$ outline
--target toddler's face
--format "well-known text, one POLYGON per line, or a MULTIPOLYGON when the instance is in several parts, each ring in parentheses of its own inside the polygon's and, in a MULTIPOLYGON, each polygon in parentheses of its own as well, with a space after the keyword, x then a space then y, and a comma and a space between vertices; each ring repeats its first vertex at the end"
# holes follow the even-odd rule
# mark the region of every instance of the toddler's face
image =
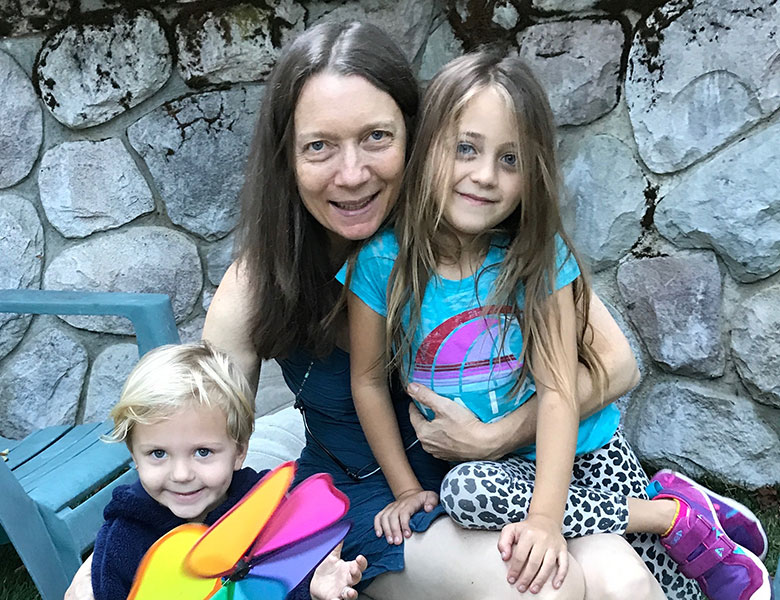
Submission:
POLYGON ((228 434, 225 413, 217 408, 194 407, 181 410, 169 418, 150 425, 135 424, 131 436, 131 451, 142 486, 151 497, 181 518, 195 522, 201 522, 209 512, 224 502, 234 471, 240 469, 247 451, 234 442, 228 434))

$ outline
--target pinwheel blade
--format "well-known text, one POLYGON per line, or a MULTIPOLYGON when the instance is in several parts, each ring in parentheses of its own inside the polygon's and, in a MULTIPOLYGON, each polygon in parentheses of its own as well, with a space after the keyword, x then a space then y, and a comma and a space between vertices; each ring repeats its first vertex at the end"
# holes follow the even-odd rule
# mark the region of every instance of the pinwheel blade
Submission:
POLYGON ((247 577, 235 583, 235 592, 232 600, 284 600, 289 591, 286 587, 283 582, 277 580, 264 578, 247 577))
POLYGON ((343 517, 349 508, 349 499, 334 486, 329 474, 316 474, 306 479, 290 492, 258 537, 250 552, 250 557, 252 561, 262 554, 271 552, 294 543, 328 527, 343 517))
POLYGON ((128 600, 206 600, 220 584, 219 578, 205 578, 195 577, 183 569, 184 558, 207 529, 206 525, 194 524, 185 524, 174 529, 158 540, 146 553, 138 569, 128 600))
POLYGON ((245 554, 278 507, 289 487, 295 473, 295 462, 288 462, 278 467, 263 478, 228 512, 205 532, 185 558, 185 568, 195 575, 202 577, 216 577, 229 574, 236 564, 245 554))
POLYGON ((331 551, 346 535, 352 524, 347 521, 341 521, 303 540, 297 542, 273 554, 266 556, 250 570, 249 575, 241 582, 261 578, 275 579, 283 582, 288 591, 296 587, 331 551))

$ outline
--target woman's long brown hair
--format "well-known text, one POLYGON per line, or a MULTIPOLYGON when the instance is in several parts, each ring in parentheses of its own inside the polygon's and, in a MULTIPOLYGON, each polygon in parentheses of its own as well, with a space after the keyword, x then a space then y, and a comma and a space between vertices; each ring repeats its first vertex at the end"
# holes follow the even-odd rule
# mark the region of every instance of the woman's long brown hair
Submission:
MULTIPOLYGON (((576 252, 562 225, 559 210, 559 176, 555 148, 555 127, 546 94, 530 70, 519 58, 502 56, 487 50, 454 59, 432 81, 424 97, 420 125, 406 171, 404 188, 394 216, 396 233, 400 250, 390 278, 386 327, 390 368, 400 367, 404 356, 410 356, 413 332, 418 328, 424 292, 441 261, 457 261, 463 251, 452 229, 442 217, 444 204, 453 187, 452 177, 459 120, 468 101, 479 92, 491 87, 502 95, 515 116, 518 134, 518 167, 523 177, 521 199, 517 209, 493 230, 485 233, 478 242, 484 248, 495 233, 503 234, 509 239, 489 303, 509 306, 520 324, 523 338, 522 361, 524 366, 515 385, 516 391, 529 372, 537 376, 538 368, 530 358, 535 353, 555 380, 545 384, 558 390, 565 398, 574 404, 575 382, 564 380, 559 310, 550 300, 556 275, 556 234, 562 238, 577 259, 576 252), (526 288, 523 306, 518 303, 518 287, 526 288), (408 305, 409 323, 404 327, 403 314, 408 305)), ((584 273, 574 283, 575 304, 578 312, 577 356, 592 373, 594 391, 601 396, 606 384, 606 373, 598 357, 585 341, 591 288, 584 273)))

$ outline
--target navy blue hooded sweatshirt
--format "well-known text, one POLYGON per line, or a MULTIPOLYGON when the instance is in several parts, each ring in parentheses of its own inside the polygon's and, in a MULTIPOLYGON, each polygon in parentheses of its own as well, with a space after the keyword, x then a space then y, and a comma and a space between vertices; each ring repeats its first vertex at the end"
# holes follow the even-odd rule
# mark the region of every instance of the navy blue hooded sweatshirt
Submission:
MULTIPOLYGON (((104 510, 104 523, 98 533, 94 548, 91 576, 95 600, 125 600, 131 589, 136 570, 148 549, 163 535, 188 521, 176 516, 167 508, 151 498, 138 481, 130 485, 118 486, 113 492, 112 499, 104 510)), ((206 515, 205 524, 211 526, 240 500, 268 471, 258 473, 247 467, 235 472, 225 502, 206 515)), ((310 598, 307 579, 288 595, 288 599, 302 600, 310 598)))

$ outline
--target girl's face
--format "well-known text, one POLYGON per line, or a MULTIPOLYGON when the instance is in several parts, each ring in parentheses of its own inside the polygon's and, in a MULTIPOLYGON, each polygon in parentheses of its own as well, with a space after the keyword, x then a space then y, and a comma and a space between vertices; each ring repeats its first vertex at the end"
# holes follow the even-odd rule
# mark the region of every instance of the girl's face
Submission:
POLYGON ((518 208, 522 186, 518 157, 518 134, 513 111, 509 108, 504 96, 491 86, 477 93, 466 105, 457 127, 457 145, 455 151, 452 193, 446 197, 443 217, 464 242, 502 222, 518 208))
POLYGON ((150 425, 136 424, 131 431, 131 452, 143 488, 154 500, 170 509, 176 516, 194 522, 202 522, 209 512, 224 502, 235 470, 240 469, 246 454, 246 449, 241 447, 228 435, 226 417, 221 408, 189 407, 177 412, 169 418, 150 425))
POLYGON ((406 139, 405 123, 400 109, 391 96, 377 88, 361 76, 345 76, 326 72, 311 77, 303 86, 294 114, 294 134, 295 170, 299 194, 306 208, 325 229, 341 239, 356 240, 368 238, 376 232, 398 197, 404 166, 406 139))

